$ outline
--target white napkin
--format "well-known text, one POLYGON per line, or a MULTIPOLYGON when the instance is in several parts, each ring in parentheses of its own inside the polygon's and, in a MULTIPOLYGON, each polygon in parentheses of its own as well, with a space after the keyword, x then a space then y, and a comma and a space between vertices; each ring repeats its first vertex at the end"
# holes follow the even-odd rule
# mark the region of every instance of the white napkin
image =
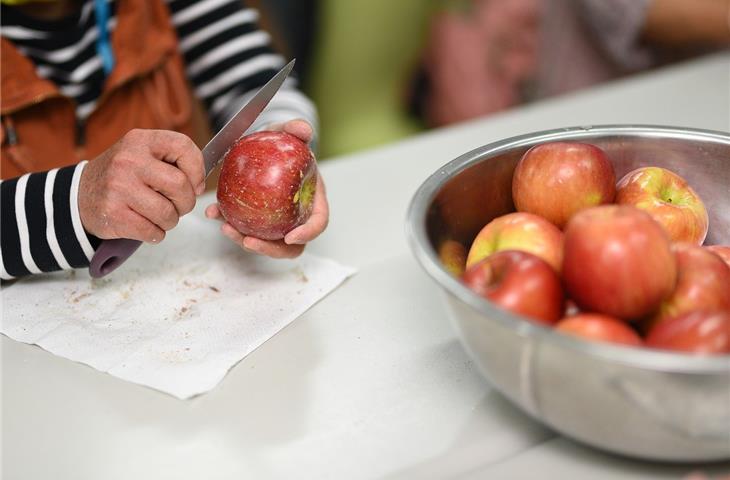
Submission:
POLYGON ((120 378, 157 389, 182 399, 209 391, 220 382, 231 367, 291 322, 353 274, 354 270, 329 260, 305 254, 296 260, 275 260, 244 253, 221 235, 215 222, 190 215, 158 246, 143 245, 124 265, 104 279, 91 279, 85 270, 26 278, 0 291, 2 317, 0 332, 17 341, 36 344, 57 355, 86 364, 120 378))

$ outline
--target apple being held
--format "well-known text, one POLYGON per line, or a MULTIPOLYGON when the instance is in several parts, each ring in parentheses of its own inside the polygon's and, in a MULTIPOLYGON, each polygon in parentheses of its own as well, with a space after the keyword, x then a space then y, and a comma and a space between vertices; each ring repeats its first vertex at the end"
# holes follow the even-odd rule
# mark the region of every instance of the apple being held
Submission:
POLYGON ((666 169, 658 167, 643 167, 630 172, 621 179, 617 186, 616 203, 621 204, 631 205, 646 211, 666 229, 672 241, 689 242, 698 245, 702 244, 707 234, 709 221, 707 212, 703 202, 697 194, 682 177, 666 169))
POLYGON ((264 131, 245 136, 238 140, 225 155, 218 182, 217 195, 220 210, 226 221, 243 234, 266 240, 277 240, 283 238, 289 231, 306 222, 312 213, 314 196, 317 185, 317 165, 313 154, 307 145, 298 138, 288 133, 275 131, 264 131))
POLYGON ((712 246, 706 246, 705 248, 710 251, 714 253, 724 260, 726 264, 730 267, 730 246, 710 245, 712 246))
POLYGON ((614 343, 635 346, 640 346, 642 343, 640 336, 630 327, 624 321, 605 315, 593 313, 582 313, 561 320, 556 326, 557 331, 590 340, 614 343))
POLYGON ((513 200, 518 211, 532 213, 543 217, 562 229, 575 213, 585 208, 613 202, 616 191, 615 184, 616 180, 613 167, 603 150, 593 145, 581 143, 551 142, 534 146, 523 155, 514 172, 512 186, 513 200))
POLYGON ((675 252, 677 267, 677 279, 676 286, 670 296, 662 303, 660 308, 657 312, 645 325, 646 330, 650 331, 658 325, 670 319, 695 310, 725 310, 730 311, 730 268, 716 255, 702 247, 686 243, 677 243, 672 246, 675 252))
POLYGON ((626 320, 640 318, 653 313, 674 289, 676 278, 676 263, 669 239, 664 229, 645 212, 629 206, 605 205, 584 210, 576 214, 568 224, 565 231, 562 273, 568 296, 574 300, 581 310, 600 313, 626 320))
POLYGON ((695 310, 670 319, 652 329, 646 338, 646 346, 654 348, 680 351, 698 354, 730 354, 730 311, 713 311, 695 310))
POLYGON ((467 268, 462 278, 467 287, 502 308, 517 314, 522 315, 542 324, 551 325, 561 318, 563 311, 564 296, 559 276, 551 266, 535 255, 525 252, 512 250, 498 252, 467 268))
POLYGON ((516 212, 497 217, 490 222, 476 235, 469 251, 466 264, 467 268, 494 253, 505 250, 519 250, 534 254, 547 262, 559 273, 562 253, 562 232, 556 227, 545 219, 533 214, 516 212))

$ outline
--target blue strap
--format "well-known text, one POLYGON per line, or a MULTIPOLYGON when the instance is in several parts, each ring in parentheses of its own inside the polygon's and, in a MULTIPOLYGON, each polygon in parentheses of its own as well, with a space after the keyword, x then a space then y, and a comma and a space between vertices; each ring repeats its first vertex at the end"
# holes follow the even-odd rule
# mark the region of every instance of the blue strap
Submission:
POLYGON ((109 37, 109 32, 107 27, 110 14, 108 0, 94 0, 95 4, 95 13, 98 30, 99 32, 96 44, 97 50, 102 59, 104 71, 106 75, 110 74, 114 66, 114 57, 109 37))

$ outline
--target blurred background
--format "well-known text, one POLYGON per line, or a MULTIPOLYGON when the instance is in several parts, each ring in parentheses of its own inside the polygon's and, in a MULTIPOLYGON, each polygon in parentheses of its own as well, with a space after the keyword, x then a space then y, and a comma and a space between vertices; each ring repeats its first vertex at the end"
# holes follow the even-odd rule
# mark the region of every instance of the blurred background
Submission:
POLYGON ((326 158, 397 140, 430 128, 444 126, 495 113, 544 98, 567 93, 726 48, 730 45, 730 0, 398 0, 248 0, 244 3, 261 10, 263 27, 272 33, 276 49, 297 60, 296 68, 304 91, 317 103, 320 117, 320 158, 326 158))

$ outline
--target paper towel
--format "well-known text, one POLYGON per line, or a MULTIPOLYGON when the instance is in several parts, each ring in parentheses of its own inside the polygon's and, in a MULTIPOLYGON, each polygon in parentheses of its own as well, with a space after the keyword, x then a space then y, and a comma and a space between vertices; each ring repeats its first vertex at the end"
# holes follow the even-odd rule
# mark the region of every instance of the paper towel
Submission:
POLYGON ((86 364, 120 378, 157 389, 183 399, 208 391, 220 382, 231 367, 282 329, 353 274, 354 270, 330 260, 306 254, 295 260, 274 260, 243 252, 220 234, 216 222, 188 215, 159 246, 144 245, 119 269, 103 279, 91 279, 86 271, 63 272, 26 278, 2 289, 0 296, 2 316, 0 332, 17 341, 36 344, 57 355, 86 364))

